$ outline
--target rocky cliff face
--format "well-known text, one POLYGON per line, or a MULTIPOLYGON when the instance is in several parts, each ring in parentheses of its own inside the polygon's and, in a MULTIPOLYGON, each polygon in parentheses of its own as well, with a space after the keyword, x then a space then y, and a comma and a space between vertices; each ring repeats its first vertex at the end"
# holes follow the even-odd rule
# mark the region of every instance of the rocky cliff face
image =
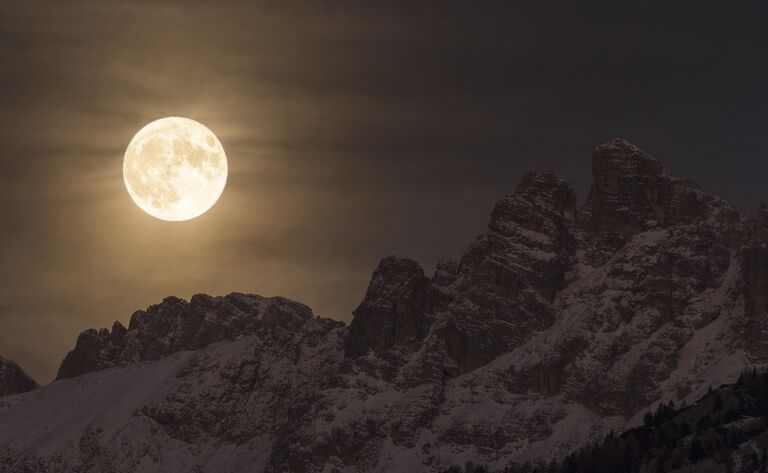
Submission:
POLYGON ((30 377, 13 361, 0 357, 0 397, 27 392, 37 388, 38 384, 30 377))
POLYGON ((59 471, 54 468, 103 468, 116 457, 124 471, 430 471, 471 460, 501 468, 509 459, 542 461, 635 423, 644 411, 662 401, 696 400, 710 386, 733 381, 745 366, 768 364, 768 233, 764 209, 756 218, 739 215, 729 204, 668 173, 658 161, 624 140, 614 140, 596 148, 593 158, 593 186, 581 208, 570 185, 551 171, 526 174, 513 193, 494 206, 487 232, 470 245, 458 262, 444 258, 430 278, 415 261, 388 256, 379 265, 350 326, 313 316, 307 307, 286 300, 237 295, 216 298, 197 296, 188 303, 172 297, 133 316, 128 328, 84 332, 62 365, 57 383, 0 406, 0 464, 14 465, 9 471, 59 471), (63 409, 53 421, 34 416, 38 407, 62 397, 116 400, 121 408, 102 407, 110 419, 99 418, 99 409, 63 409), (78 426, 53 439, 45 435, 46 425, 74 422, 78 426), (25 436, 11 433, 26 418, 25 436), (23 457, 26 470, 7 459, 23 457), (134 389, 131 379, 147 385, 134 389))
POLYGON ((729 206, 715 197, 702 193, 695 184, 688 180, 676 178, 668 174, 661 163, 626 141, 616 139, 595 149, 592 167, 593 183, 586 202, 580 213, 580 225, 589 250, 593 250, 593 259, 598 263, 603 263, 614 253, 621 248, 635 235, 654 228, 684 226, 706 218, 717 208, 731 215, 718 215, 732 224, 739 217, 729 206))
POLYGON ((201 294, 193 297, 190 302, 174 297, 167 297, 159 304, 151 306, 145 311, 141 310, 133 314, 127 329, 116 321, 111 331, 104 329, 98 331, 91 329, 79 334, 75 348, 65 358, 60 367, 57 379, 69 378, 102 369, 144 361, 157 360, 179 351, 200 349, 214 342, 236 339, 245 336, 280 330, 291 332, 298 330, 306 320, 312 318, 312 311, 308 307, 284 298, 266 298, 259 296, 234 293, 224 297, 213 297, 201 294))
POLYGON ((392 347, 413 339, 421 339, 425 336, 430 324, 429 318, 432 312, 431 299, 429 293, 429 279, 425 277, 422 268, 412 260, 392 256, 382 260, 373 275, 371 283, 361 304, 354 312, 354 317, 360 322, 350 327, 350 334, 346 342, 346 353, 352 357, 365 354, 370 350, 381 353, 392 347))

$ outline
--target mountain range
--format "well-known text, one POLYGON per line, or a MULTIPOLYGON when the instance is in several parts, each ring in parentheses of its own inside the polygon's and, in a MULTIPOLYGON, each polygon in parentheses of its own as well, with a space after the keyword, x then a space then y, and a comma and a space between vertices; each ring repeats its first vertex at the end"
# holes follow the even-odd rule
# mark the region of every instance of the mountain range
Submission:
POLYGON ((416 261, 391 255, 380 261, 350 325, 314 315, 308 306, 283 298, 234 293, 219 297, 198 294, 187 301, 172 296, 132 315, 128 328, 116 321, 111 329, 85 330, 60 365, 56 382, 40 387, 11 362, 0 359, 0 420, 0 469, 9 473, 90 472, 324 472, 438 471, 471 461, 499 471, 511 464, 546 464, 615 433, 641 425, 645 414, 671 402, 693 404, 716 386, 735 382, 744 371, 768 364, 768 210, 763 204, 755 216, 741 214, 725 201, 668 172, 660 162, 625 140, 615 139, 596 148, 592 158, 592 186, 582 205, 570 184, 552 171, 530 172, 493 209, 487 231, 470 244, 459 260, 442 259, 430 277, 416 261))

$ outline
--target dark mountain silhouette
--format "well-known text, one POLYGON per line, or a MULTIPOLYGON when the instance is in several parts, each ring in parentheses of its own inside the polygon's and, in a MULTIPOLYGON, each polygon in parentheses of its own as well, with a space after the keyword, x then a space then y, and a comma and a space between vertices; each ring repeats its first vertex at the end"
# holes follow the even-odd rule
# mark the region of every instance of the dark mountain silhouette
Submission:
POLYGON ((0 357, 0 397, 27 392, 38 387, 38 384, 28 375, 13 361, 0 357))

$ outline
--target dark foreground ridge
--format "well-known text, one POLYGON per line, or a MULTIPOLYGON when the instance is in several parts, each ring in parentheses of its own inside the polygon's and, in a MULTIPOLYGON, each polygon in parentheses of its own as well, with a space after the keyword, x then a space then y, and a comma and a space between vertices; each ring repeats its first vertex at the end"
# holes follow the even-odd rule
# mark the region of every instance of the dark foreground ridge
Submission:
POLYGON ((552 171, 530 172, 493 209, 487 231, 476 239, 458 260, 442 259, 431 276, 413 259, 391 256, 380 261, 350 325, 313 315, 308 307, 286 299, 237 294, 220 297, 197 295, 188 302, 173 297, 133 315, 129 325, 83 332, 61 366, 56 383, 0 402, 0 470, 16 473, 65 471, 196 472, 244 471, 297 472, 439 471, 469 459, 499 471, 512 462, 546 463, 635 424, 646 410, 661 403, 689 404, 706 395, 708 387, 735 382, 744 369, 768 364, 768 215, 763 206, 756 217, 741 215, 726 202, 669 173, 660 162, 624 140, 617 139, 596 147, 592 161, 593 183, 585 203, 580 207, 571 185, 552 171))

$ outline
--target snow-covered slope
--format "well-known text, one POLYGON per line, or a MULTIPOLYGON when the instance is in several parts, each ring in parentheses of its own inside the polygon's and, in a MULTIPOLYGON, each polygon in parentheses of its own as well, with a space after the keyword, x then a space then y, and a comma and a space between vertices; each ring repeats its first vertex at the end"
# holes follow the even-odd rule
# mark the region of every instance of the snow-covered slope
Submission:
MULTIPOLYGON (((768 468, 768 374, 748 370, 733 384, 713 389, 695 403, 679 406, 672 403, 661 405, 656 411, 646 413, 642 425, 618 434, 612 434, 595 444, 589 445, 545 467, 548 473, 598 472, 605 473, 641 473, 658 472, 681 473, 716 473, 725 472, 754 473, 765 472, 768 468)), ((543 470, 532 464, 509 463, 504 473, 535 473, 543 470)), ((482 468, 477 468, 471 473, 481 473, 482 468)))
POLYGON ((593 185, 585 204, 578 208, 572 186, 550 171, 531 173, 494 208, 488 230, 469 247, 459 262, 441 260, 434 276, 427 278, 419 264, 406 258, 386 257, 379 265, 350 326, 314 316, 306 306, 284 299, 235 294, 224 297, 195 296, 189 303, 173 297, 134 315, 128 328, 84 332, 62 364, 58 381, 33 392, 0 399, 0 466, 3 471, 294 472, 434 471, 470 460, 501 468, 508 460, 549 459, 635 423, 647 409, 661 401, 699 398, 710 386, 733 381, 744 367, 768 362, 768 221, 764 207, 756 218, 741 216, 729 204, 666 172, 660 163, 624 140, 614 140, 597 148, 593 158, 593 185))

